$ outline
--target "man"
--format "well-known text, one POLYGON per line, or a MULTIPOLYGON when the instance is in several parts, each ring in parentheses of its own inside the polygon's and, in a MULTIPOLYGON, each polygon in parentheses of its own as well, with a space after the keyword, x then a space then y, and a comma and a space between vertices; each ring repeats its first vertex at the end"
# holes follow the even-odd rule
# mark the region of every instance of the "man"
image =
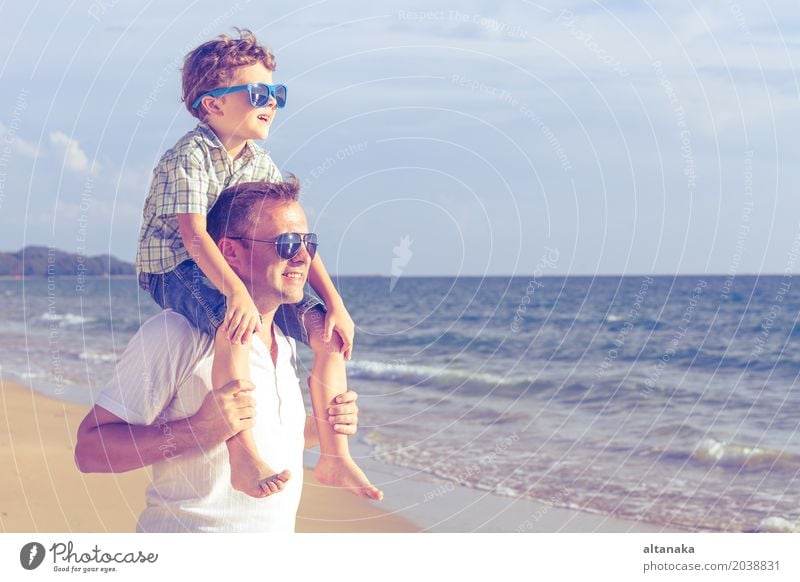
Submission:
MULTIPOLYGON (((105 387, 79 428, 74 459, 81 472, 122 472, 153 465, 153 480, 147 491, 147 505, 137 523, 137 532, 292 532, 302 489, 302 450, 319 442, 314 421, 306 415, 296 371, 295 345, 272 321, 280 304, 300 301, 311 261, 308 237, 301 237, 288 247, 275 246, 294 239, 277 238, 284 233, 307 234, 309 225, 298 201, 299 186, 294 179, 279 184, 244 183, 223 192, 209 217, 209 230, 227 262, 246 285, 265 323, 250 343, 250 367, 253 384, 237 380, 216 391, 210 386, 214 339, 197 331, 183 317, 168 309, 144 323, 129 343, 117 367, 116 377, 105 387), (226 441, 245 429, 253 429, 253 435, 267 464, 294 475, 283 482, 278 493, 259 500, 231 488, 226 441)), ((336 431, 345 434, 355 434, 357 419, 356 394, 347 391, 329 411, 336 431)))

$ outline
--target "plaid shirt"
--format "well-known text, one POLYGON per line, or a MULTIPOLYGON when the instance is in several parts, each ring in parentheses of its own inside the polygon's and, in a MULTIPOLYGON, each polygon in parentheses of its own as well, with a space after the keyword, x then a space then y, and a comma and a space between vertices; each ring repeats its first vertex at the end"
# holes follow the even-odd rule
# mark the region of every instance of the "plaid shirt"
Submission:
POLYGON ((145 202, 143 221, 138 243, 136 266, 141 285, 146 288, 144 273, 159 274, 169 272, 182 262, 191 258, 183 244, 176 214, 187 213, 207 215, 221 192, 229 186, 250 181, 281 182, 282 178, 280 172, 268 154, 252 141, 248 141, 238 160, 231 160, 226 150, 212 129, 204 123, 199 123, 197 127, 185 135, 169 150, 164 154, 154 170, 150 191, 145 202))

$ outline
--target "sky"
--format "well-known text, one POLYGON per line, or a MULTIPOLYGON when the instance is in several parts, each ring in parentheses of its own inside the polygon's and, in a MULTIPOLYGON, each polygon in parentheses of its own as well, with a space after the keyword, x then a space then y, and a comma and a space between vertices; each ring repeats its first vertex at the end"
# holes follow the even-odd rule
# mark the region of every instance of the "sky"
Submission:
POLYGON ((277 56, 275 81, 289 85, 289 102, 275 119, 269 139, 262 143, 283 172, 293 172, 303 183, 302 201, 330 272, 340 275, 490 275, 727 274, 795 272, 800 251, 800 165, 797 160, 800 24, 794 1, 596 2, 461 1, 457 2, 316 1, 152 2, 117 0, 69 1, 0 2, 0 251, 14 251, 34 243, 88 255, 108 253, 132 262, 152 169, 165 150, 196 124, 180 102, 180 65, 188 50, 236 26, 250 28, 277 56))

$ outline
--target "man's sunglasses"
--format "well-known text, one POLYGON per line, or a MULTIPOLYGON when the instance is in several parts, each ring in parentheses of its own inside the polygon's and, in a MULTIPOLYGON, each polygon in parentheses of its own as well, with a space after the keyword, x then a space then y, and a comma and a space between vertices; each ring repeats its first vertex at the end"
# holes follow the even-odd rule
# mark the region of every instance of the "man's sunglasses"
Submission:
POLYGON ((247 240, 255 242, 261 242, 275 245, 276 252, 281 259, 288 260, 293 259, 299 252, 302 244, 305 244, 309 256, 313 260, 317 251, 318 241, 316 233, 308 233, 304 234, 298 233, 283 233, 273 240, 264 240, 245 237, 225 237, 234 240, 247 240))
POLYGON ((268 105, 270 97, 274 98, 276 103, 277 108, 282 108, 286 105, 287 95, 287 87, 282 84, 271 85, 263 83, 251 83, 251 84, 235 86, 224 88, 218 88, 204 93, 197 97, 193 103, 191 108, 195 109, 199 106, 203 98, 207 96, 211 96, 215 98, 236 92, 244 91, 248 91, 251 105, 256 108, 262 108, 268 105))

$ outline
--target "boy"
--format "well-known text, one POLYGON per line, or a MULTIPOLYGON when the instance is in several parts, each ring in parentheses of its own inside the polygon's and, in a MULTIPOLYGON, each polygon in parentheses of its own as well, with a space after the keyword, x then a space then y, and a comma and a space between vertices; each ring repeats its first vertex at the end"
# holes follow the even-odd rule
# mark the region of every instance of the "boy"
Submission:
MULTIPOLYGON (((154 171, 152 185, 146 201, 136 257, 140 284, 162 308, 171 308, 186 316, 197 328, 213 336, 215 351, 212 369, 212 384, 216 390, 233 380, 249 379, 248 358, 250 336, 260 329, 260 315, 245 286, 228 265, 206 230, 206 216, 222 190, 238 183, 256 181, 281 182, 281 174, 267 153, 250 140, 266 139, 277 109, 286 105, 287 90, 284 85, 273 85, 274 55, 259 45, 251 31, 240 30, 238 39, 222 35, 187 54, 183 70, 183 99, 187 110, 201 122, 164 154, 154 171)), ((327 305, 327 311, 316 299, 306 295, 299 305, 281 307, 275 318, 285 334, 309 344, 315 355, 309 386, 320 440, 321 456, 314 474, 321 483, 345 487, 362 496, 380 500, 383 492, 374 487, 350 456, 346 435, 338 433, 327 417, 327 408, 346 387, 344 356, 349 358, 354 330, 353 323, 319 256, 314 257, 316 242, 304 234, 287 233, 274 241, 251 242, 263 245, 263 252, 276 252, 284 259, 304 245, 313 259, 307 280, 327 305)), ((291 476, 288 471, 276 471, 261 460, 249 429, 228 440, 232 487, 256 498, 279 492, 291 476)))

